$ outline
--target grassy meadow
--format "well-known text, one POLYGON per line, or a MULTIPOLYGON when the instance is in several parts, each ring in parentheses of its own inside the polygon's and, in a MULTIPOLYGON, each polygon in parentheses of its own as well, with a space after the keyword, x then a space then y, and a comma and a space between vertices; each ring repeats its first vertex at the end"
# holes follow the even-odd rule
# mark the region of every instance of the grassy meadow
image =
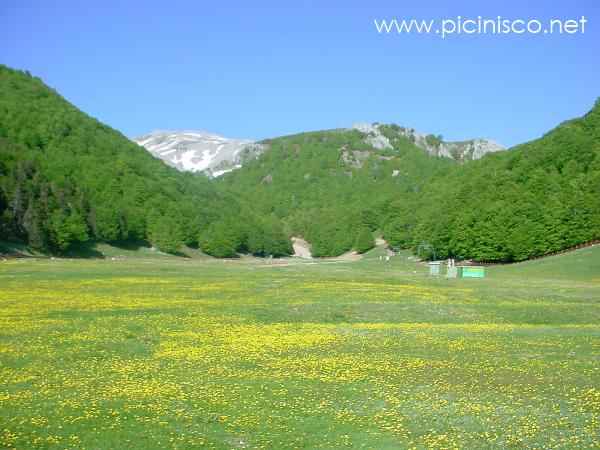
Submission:
POLYGON ((113 449, 154 449, 177 448, 251 449, 350 448, 381 449, 600 448, 600 246, 517 265, 489 267, 487 279, 446 280, 428 278, 426 268, 401 255, 382 263, 377 248, 360 261, 298 262, 249 259, 226 261, 201 258, 155 257, 132 251, 120 259, 20 259, 0 262, 0 448, 113 449))

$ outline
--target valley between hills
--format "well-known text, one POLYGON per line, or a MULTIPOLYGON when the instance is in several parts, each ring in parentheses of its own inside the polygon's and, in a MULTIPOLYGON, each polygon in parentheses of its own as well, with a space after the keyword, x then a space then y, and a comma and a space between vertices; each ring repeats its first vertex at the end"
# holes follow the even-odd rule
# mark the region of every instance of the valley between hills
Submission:
POLYGON ((357 124, 349 128, 301 133, 254 142, 247 140, 233 140, 204 132, 156 132, 136 139, 144 148, 77 109, 35 76, 3 66, 0 70, 0 239, 50 255, 63 255, 95 242, 119 243, 144 242, 160 251, 178 254, 185 246, 222 259, 246 254, 261 257, 285 257, 293 254, 292 237, 307 241, 313 257, 334 257, 350 252, 361 254, 373 248, 377 238, 384 239, 394 251, 409 249, 423 259, 457 258, 486 262, 517 262, 553 253, 600 237, 600 203, 597 196, 600 183, 600 102, 581 118, 566 121, 538 139, 507 149, 485 138, 448 143, 440 136, 393 124, 357 124))

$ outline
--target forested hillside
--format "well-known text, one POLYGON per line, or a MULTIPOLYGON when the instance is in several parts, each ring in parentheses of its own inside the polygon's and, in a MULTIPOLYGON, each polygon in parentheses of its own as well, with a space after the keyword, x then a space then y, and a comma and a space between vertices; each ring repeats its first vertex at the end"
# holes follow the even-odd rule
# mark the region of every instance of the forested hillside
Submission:
MULTIPOLYGON (((284 221, 290 234, 304 236, 312 245, 313 253, 318 256, 337 255, 352 248, 363 250, 368 247, 368 232, 379 230, 394 248, 412 248, 420 256, 431 258, 457 257, 489 261, 517 261, 549 253, 600 237, 600 108, 599 103, 583 118, 566 122, 542 138, 507 151, 487 155, 480 160, 458 164, 453 159, 431 156, 406 137, 404 129, 395 125, 378 126, 393 148, 375 148, 372 135, 354 130, 338 130, 308 133, 265 141, 268 150, 259 158, 236 172, 226 175, 220 183, 265 214, 273 214, 284 221)), ((442 141, 438 137, 427 136, 430 146, 442 141)))
POLYGON ((355 130, 335 130, 306 133, 268 140, 261 143, 267 148, 259 158, 246 164, 243 168, 226 175, 216 182, 266 215, 274 215, 284 221, 289 234, 305 237, 312 245, 312 251, 314 256, 335 256, 351 249, 365 251, 373 246, 373 232, 383 227, 395 209, 403 209, 431 180, 443 177, 457 162, 451 159, 431 156, 404 136, 399 126, 379 126, 392 147, 378 148, 369 135, 355 130))
POLYGON ((435 249, 438 257, 472 258, 485 261, 518 261, 549 253, 600 237, 600 99, 585 117, 565 122, 541 138, 516 147, 509 151, 486 156, 481 160, 471 162, 428 185, 417 200, 419 207, 415 209, 415 214, 398 217, 388 227, 389 238, 397 245, 416 247, 421 243, 427 243, 435 249))
POLYGON ((146 240, 166 251, 175 251, 183 244, 194 245, 202 241, 208 252, 221 256, 233 256, 239 251, 248 251, 260 254, 288 254, 292 248, 278 223, 257 216, 239 204, 233 197, 219 193, 205 176, 181 173, 167 166, 118 132, 81 112, 35 77, 0 65, 0 240, 22 240, 35 248, 60 252, 79 242, 90 240, 112 241, 133 240, 146 240), (232 232, 226 223, 242 224, 235 227, 235 239, 228 239, 232 232))

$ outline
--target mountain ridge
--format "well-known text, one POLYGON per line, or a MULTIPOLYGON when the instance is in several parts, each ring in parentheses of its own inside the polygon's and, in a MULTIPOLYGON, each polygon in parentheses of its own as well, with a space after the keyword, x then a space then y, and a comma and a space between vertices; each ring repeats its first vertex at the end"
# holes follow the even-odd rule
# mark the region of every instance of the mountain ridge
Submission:
POLYGON ((412 143, 418 147, 423 149, 432 156, 439 156, 463 162, 466 161, 479 159, 489 153, 508 150, 496 142, 492 140, 484 138, 474 138, 458 141, 444 141, 440 135, 426 134, 420 132, 414 129, 395 124, 365 123, 356 123, 351 127, 367 135, 367 142, 379 149, 388 148, 394 148, 387 133, 382 132, 381 127, 385 127, 401 136, 408 138, 412 143))
MULTIPOLYGON (((238 169, 245 163, 256 158, 269 147, 264 143, 289 136, 281 136, 257 141, 228 138, 215 133, 199 130, 156 130, 150 133, 134 138, 133 141, 147 149, 152 155, 181 171, 201 172, 211 177, 218 177, 233 170, 238 169)), ((320 130, 316 132, 327 132, 356 130, 365 135, 365 142, 378 150, 393 149, 393 142, 388 134, 393 133, 406 138, 432 156, 452 159, 463 162, 470 160, 479 159, 488 153, 507 150, 492 140, 479 138, 452 142, 443 141, 439 136, 423 134, 412 128, 402 127, 394 124, 364 123, 357 123, 348 128, 329 130, 320 130), (382 132, 382 128, 387 129, 387 133, 382 132)))

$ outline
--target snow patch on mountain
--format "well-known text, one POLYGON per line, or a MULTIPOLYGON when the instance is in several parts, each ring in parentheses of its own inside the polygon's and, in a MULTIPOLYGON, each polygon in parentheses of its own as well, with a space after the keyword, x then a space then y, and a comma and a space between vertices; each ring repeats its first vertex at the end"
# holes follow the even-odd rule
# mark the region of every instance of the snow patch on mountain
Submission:
POLYGON ((228 138, 212 133, 201 131, 156 131, 134 139, 135 142, 144 147, 153 155, 181 171, 203 172, 212 177, 217 177, 242 166, 243 162, 257 156, 264 150, 262 145, 249 140, 228 138))

